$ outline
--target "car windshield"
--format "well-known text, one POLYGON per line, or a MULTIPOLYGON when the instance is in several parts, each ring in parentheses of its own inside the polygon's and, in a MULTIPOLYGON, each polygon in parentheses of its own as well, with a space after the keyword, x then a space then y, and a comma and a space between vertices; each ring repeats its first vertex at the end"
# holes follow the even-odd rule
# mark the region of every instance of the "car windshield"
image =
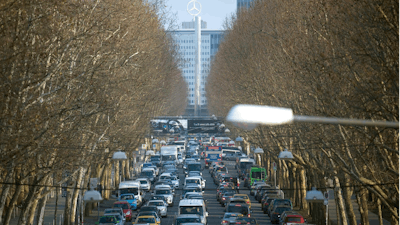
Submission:
POLYGON ((106 209, 104 212, 104 214, 115 213, 121 213, 121 210, 119 209, 106 209))
POLYGON ((201 206, 180 206, 180 214, 197 214, 202 216, 203 214, 203 207, 201 206))
POLYGON ((143 184, 147 184, 147 181, 144 180, 140 180, 140 183, 143 184))
POLYGON ((158 206, 164 206, 164 203, 162 202, 149 202, 150 207, 151 205, 158 206))
POLYGON ((116 221, 115 217, 113 216, 104 216, 100 218, 99 223, 115 223, 116 221))
POLYGON ((120 199, 123 200, 131 200, 135 199, 134 196, 135 195, 121 195, 120 199))
POLYGON ((128 204, 118 203, 114 203, 113 207, 116 208, 129 209, 129 205, 128 204))
POLYGON ((198 179, 188 179, 187 178, 186 183, 192 183, 199 184, 200 183, 198 179))
POLYGON ((258 172, 252 172, 252 178, 258 179, 265 178, 265 176, 264 172, 260 172, 262 171, 258 172))
POLYGON ((226 214, 225 213, 224 218, 233 218, 238 216, 240 214, 226 214))
POLYGON ((244 215, 247 215, 248 213, 248 208, 247 206, 235 205, 229 205, 227 209, 228 212, 233 212, 240 213, 244 215))
POLYGON ((235 196, 235 198, 245 199, 249 199, 249 197, 247 196, 235 196))
POLYGON ((299 217, 286 217, 285 222, 301 222, 301 218, 299 217))
POLYGON ((190 223, 199 222, 199 223, 201 222, 200 218, 177 218, 176 221, 176 225, 178 225, 186 223, 190 223))
POLYGON ((188 171, 201 171, 201 164, 188 164, 188 171))
POLYGON ((155 219, 153 217, 147 218, 140 217, 140 219, 139 217, 136 223, 155 223, 155 219))
POLYGON ((169 194, 172 192, 169 190, 157 190, 156 189, 155 194, 169 194))
POLYGON ((290 211, 291 209, 292 208, 284 207, 279 207, 275 209, 274 212, 275 213, 279 213, 280 214, 285 211, 290 211))
POLYGON ((119 189, 119 191, 121 195, 126 194, 131 194, 138 195, 138 188, 123 188, 119 189))
POLYGON ((153 172, 151 171, 144 171, 142 172, 141 172, 140 176, 151 177, 153 177, 153 172))

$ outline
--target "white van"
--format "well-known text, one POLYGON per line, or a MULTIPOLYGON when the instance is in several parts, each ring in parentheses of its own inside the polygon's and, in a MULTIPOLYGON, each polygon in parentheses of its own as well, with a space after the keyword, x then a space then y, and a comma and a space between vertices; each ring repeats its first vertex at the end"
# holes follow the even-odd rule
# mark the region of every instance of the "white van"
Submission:
POLYGON ((124 181, 119 184, 118 192, 118 196, 120 196, 122 194, 134 194, 136 199, 137 199, 137 206, 142 205, 144 196, 144 193, 142 189, 139 181, 124 181))
POLYGON ((192 214, 196 214, 200 216, 201 218, 201 223, 203 224, 207 224, 208 211, 207 213, 206 208, 204 201, 205 200, 199 199, 183 199, 179 201, 178 215, 192 214))

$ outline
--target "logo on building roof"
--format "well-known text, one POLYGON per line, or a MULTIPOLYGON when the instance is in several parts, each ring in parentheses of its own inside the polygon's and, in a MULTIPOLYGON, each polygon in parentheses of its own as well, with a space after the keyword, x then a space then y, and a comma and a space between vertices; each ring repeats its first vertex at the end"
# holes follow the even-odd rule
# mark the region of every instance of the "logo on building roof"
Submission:
POLYGON ((194 0, 190 1, 187 5, 187 11, 190 15, 195 16, 199 15, 201 11, 201 5, 198 1, 194 0))

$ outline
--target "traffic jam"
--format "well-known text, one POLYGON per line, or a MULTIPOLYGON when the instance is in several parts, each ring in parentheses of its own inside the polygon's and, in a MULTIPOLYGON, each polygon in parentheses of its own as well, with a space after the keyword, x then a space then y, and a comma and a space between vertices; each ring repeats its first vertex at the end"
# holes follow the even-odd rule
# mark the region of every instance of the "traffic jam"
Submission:
POLYGON ((223 225, 242 224, 260 225, 265 224, 306 224, 304 218, 297 212, 293 210, 291 199, 285 199, 284 192, 269 181, 265 168, 258 166, 253 158, 248 156, 227 137, 214 137, 200 141, 183 138, 171 140, 161 147, 159 151, 146 157, 146 161, 142 163, 140 171, 134 180, 120 182, 116 195, 117 199, 113 204, 112 208, 105 209, 97 224, 125 224, 178 225, 208 225, 219 224, 223 225))

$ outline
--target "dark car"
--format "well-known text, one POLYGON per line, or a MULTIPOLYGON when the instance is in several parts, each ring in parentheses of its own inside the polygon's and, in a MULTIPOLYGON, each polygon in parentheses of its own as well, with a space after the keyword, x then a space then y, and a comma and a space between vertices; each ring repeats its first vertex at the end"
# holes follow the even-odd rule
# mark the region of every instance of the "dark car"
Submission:
POLYGON ((259 224, 255 218, 247 217, 241 216, 243 217, 237 217, 236 222, 236 224, 240 224, 253 225, 259 225, 259 224))
POLYGON ((247 217, 251 217, 251 212, 250 207, 246 204, 227 204, 225 211, 226 212, 230 212, 239 213, 247 217))
POLYGON ((279 219, 281 214, 286 211, 290 211, 292 210, 291 207, 283 206, 279 206, 275 208, 273 209, 275 210, 271 211, 270 220, 271 218, 271 223, 279 223, 279 219))

